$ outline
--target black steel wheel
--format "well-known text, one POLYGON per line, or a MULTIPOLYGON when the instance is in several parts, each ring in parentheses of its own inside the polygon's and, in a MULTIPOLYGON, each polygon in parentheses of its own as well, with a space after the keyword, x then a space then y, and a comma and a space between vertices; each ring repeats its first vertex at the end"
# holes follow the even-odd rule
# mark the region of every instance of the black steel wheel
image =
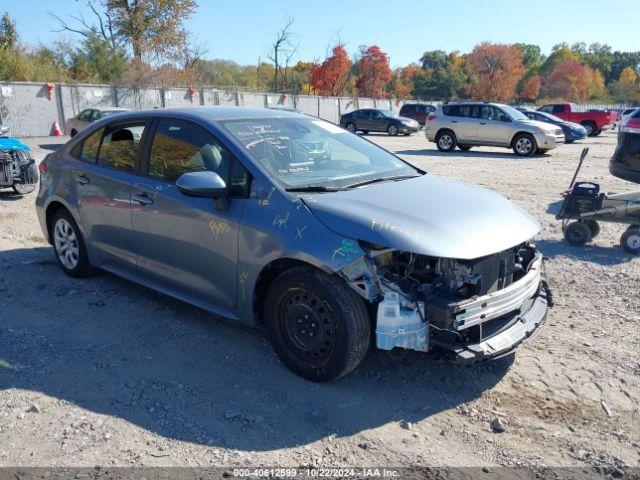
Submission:
POLYGON ((587 224, 583 222, 579 221, 575 221, 570 223, 565 227, 564 231, 564 235, 567 242, 573 245, 577 246, 581 246, 585 244, 591 240, 591 230, 587 224))
POLYGON ((276 352, 281 360, 290 370, 307 379, 319 382, 335 380, 351 372, 360 364, 368 349, 371 329, 369 315, 364 301, 340 279, 326 274, 311 267, 296 267, 282 273, 271 285, 265 301, 264 318, 267 333, 276 352))

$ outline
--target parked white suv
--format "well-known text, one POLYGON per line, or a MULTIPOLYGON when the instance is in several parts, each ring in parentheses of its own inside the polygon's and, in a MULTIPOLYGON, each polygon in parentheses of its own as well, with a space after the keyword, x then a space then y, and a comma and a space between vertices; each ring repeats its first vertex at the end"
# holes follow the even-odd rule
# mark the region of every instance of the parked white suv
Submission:
POLYGON ((519 156, 530 156, 538 152, 543 153, 565 142, 563 130, 554 125, 532 120, 514 108, 503 104, 483 102, 447 102, 437 108, 435 112, 428 115, 425 124, 425 134, 428 141, 435 142, 439 151, 448 152, 452 151, 457 147, 461 150, 467 151, 473 146, 496 146, 510 148, 519 156))

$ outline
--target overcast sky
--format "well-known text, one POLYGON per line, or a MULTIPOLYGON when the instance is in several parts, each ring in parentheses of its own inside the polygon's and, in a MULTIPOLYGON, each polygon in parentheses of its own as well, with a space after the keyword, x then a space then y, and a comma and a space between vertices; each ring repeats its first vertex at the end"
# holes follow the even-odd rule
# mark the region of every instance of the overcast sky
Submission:
MULTIPOLYGON (((322 0, 315 2, 296 0, 237 0, 227 1, 199 0, 199 7, 187 25, 208 47, 207 58, 220 58, 233 60, 241 64, 255 64, 259 57, 265 58, 271 41, 287 13, 295 20, 293 27, 299 46, 296 59, 310 60, 323 58, 328 44, 339 37, 353 54, 360 45, 376 44, 389 54, 393 68, 418 61, 424 50, 457 50, 468 53, 480 41, 511 43, 520 42, 539 44, 547 54, 554 44, 562 42, 574 43, 579 41, 607 43, 617 50, 640 50, 640 5, 637 0, 619 0, 606 2, 601 0, 474 1, 470 0, 322 0)), ((61 36, 54 32, 57 23, 46 13, 52 11, 61 16, 83 12, 88 19, 91 15, 84 0, 0 0, 0 10, 7 10, 16 21, 22 39, 31 43, 48 43, 61 36)), ((67 34, 68 39, 78 38, 67 34)))

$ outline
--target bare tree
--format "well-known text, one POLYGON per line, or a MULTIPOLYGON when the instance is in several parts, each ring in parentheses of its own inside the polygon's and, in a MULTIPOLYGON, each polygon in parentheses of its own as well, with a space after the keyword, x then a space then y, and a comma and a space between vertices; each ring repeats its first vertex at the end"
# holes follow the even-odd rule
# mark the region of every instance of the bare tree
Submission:
POLYGON ((116 37, 114 34, 113 25, 110 13, 106 8, 104 12, 100 12, 92 0, 88 0, 87 5, 95 16, 97 21, 97 25, 84 18, 83 14, 75 15, 69 15, 69 17, 76 22, 76 25, 71 25, 53 12, 47 12, 59 23, 59 28, 53 31, 58 33, 66 31, 78 34, 87 38, 97 34, 104 40, 108 42, 114 50, 118 46, 116 37))
POLYGON ((291 32, 291 27, 294 21, 289 15, 286 15, 283 27, 279 30, 269 53, 267 56, 274 64, 275 69, 274 74, 274 89, 278 92, 278 75, 282 76, 285 86, 287 81, 287 69, 291 59, 297 50, 298 44, 295 38, 295 33, 291 32), (283 58, 285 66, 284 71, 282 71, 282 64, 283 58))

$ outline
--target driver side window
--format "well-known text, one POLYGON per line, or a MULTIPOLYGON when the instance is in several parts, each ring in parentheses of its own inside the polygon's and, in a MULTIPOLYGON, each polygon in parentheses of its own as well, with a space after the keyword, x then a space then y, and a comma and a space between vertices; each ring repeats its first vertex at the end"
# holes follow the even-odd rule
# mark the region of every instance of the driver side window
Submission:
POLYGON ((228 181, 230 166, 232 162, 232 154, 216 140, 213 135, 201 127, 188 122, 170 119, 161 119, 157 124, 150 152, 148 173, 150 177, 170 182, 174 182, 183 174, 188 172, 211 171, 219 174, 224 181, 228 181))

